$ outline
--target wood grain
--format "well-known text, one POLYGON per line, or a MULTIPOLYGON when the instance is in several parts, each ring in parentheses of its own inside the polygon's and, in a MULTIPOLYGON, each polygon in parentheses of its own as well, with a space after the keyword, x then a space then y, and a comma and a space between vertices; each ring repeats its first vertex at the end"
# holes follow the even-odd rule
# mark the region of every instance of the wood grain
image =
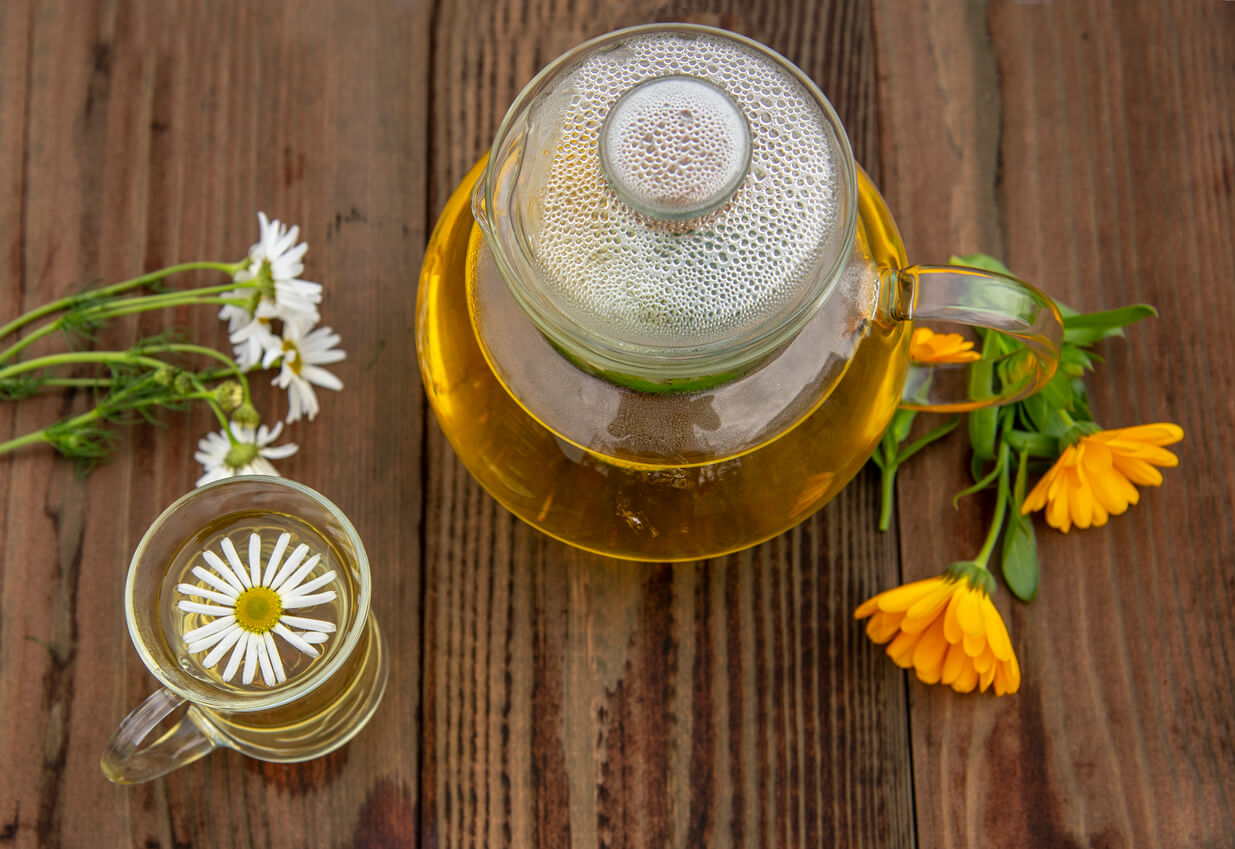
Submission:
MULTIPOLYGON (((1232 261, 1231 237, 1235 12, 1228 3, 880 4, 875 18, 879 56, 897 57, 879 66, 886 190, 914 261, 942 261, 948 254, 980 250, 1003 256, 1016 272, 1078 309, 1091 310, 1144 301, 1158 306, 1161 316, 1100 347, 1107 360, 1090 382, 1096 417, 1109 428, 1168 419, 1182 424, 1181 466, 1128 513, 1104 527, 1062 535, 1040 524, 1041 598, 1026 607, 999 593, 1025 673, 1023 691, 1012 700, 963 700, 923 686, 910 686, 918 835, 922 846, 1230 846, 1235 777, 1231 668, 1235 642, 1230 626, 1235 541, 1230 520, 1231 464, 1224 437, 1233 418, 1229 382, 1235 355, 1227 328, 1233 290, 1211 274, 1232 261)), ((975 550, 991 503, 978 500, 961 513, 914 494, 963 486, 963 436, 906 471, 900 487, 902 556, 906 578, 922 577, 975 550)))
MULTIPOLYGON (((111 730, 154 686, 127 639, 120 594, 127 560, 148 523, 199 476, 191 448, 214 424, 203 410, 127 431, 115 461, 84 480, 44 449, 0 458, 0 846, 84 846, 613 846, 1229 846, 1235 785, 1233 465, 1224 439, 1235 416, 1235 350, 1230 343, 1235 81, 1235 4, 1204 0, 950 3, 943 0, 634 0, 143 2, 139 0, 7 0, 0 4, 0 312, 4 318, 84 285, 187 259, 237 258, 254 239, 256 209, 298 223, 310 244, 305 275, 326 285, 323 318, 343 335, 345 392, 324 398, 320 420, 287 429, 302 450, 279 468, 333 498, 358 526, 372 561, 376 610, 394 657, 390 688, 370 727, 343 751, 306 765, 267 766, 224 751, 152 784, 120 789, 103 780, 96 761, 111 730), (415 283, 428 230, 454 187, 486 149, 507 106, 535 71, 578 42, 614 28, 666 19, 725 26, 767 43, 800 65, 833 100, 861 162, 886 194, 915 262, 983 249, 1078 309, 1153 302, 1163 315, 1109 344, 1092 386, 1095 411, 1109 427, 1165 419, 1183 424, 1182 466, 1109 527, 1062 535, 1040 527, 1043 593, 1030 607, 998 594, 1026 674, 1022 692, 1011 698, 962 697, 906 679, 850 619, 853 606, 877 590, 930 574, 979 547, 991 504, 975 497, 954 513, 943 495, 965 485, 964 439, 958 435, 907 466, 899 484, 898 533, 875 533, 876 481, 866 473, 800 528, 738 556, 679 566, 630 565, 582 554, 538 535, 497 507, 458 464, 422 398, 412 336, 415 283)), ((175 326, 225 346, 225 328, 206 310, 122 321, 97 341, 114 347, 175 326)), ((81 392, 0 405, 0 439, 88 406, 81 392)), ((259 390, 270 421, 285 411, 279 391, 259 390)))

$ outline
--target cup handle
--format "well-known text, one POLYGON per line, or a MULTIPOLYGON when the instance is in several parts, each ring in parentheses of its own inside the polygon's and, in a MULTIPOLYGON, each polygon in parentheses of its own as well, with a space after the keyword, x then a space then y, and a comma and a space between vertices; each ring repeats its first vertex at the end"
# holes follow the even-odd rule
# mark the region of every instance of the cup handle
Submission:
POLYGON ((101 769, 110 781, 120 784, 133 784, 152 780, 203 757, 216 747, 217 743, 204 733, 194 720, 192 707, 177 724, 148 746, 139 748, 142 742, 159 723, 185 702, 184 698, 165 688, 152 694, 120 723, 108 742, 101 760, 101 769))
POLYGON ((1028 284, 1008 275, 960 266, 916 266, 892 272, 892 317, 900 321, 935 320, 994 330, 1016 339, 1021 346, 1013 353, 997 358, 986 356, 974 363, 940 364, 911 363, 901 401, 902 408, 935 412, 961 412, 1018 401, 1038 391, 1053 377, 1058 367, 1063 335, 1062 319, 1057 306, 1049 297, 1028 284))

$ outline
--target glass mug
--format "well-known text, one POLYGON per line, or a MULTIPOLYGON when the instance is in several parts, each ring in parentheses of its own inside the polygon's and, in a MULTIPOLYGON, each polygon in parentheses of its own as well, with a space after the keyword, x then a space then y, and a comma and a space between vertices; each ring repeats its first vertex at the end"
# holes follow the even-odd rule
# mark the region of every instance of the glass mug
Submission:
POLYGON ((1051 299, 1015 278, 971 268, 911 266, 888 206, 855 162, 844 129, 827 99, 802 72, 778 54, 742 36, 706 27, 670 24, 620 30, 582 44, 541 70, 512 104, 488 153, 450 197, 428 244, 417 301, 417 342, 424 387, 443 430, 468 470, 497 500, 530 525, 572 545, 618 558, 673 561, 716 556, 755 544, 793 527, 829 500, 865 463, 898 406, 956 412, 1023 398, 1043 386, 1056 371, 1062 335, 1060 314, 1051 299), (916 319, 997 329, 1022 343, 1018 353, 976 365, 930 366, 909 362, 908 347, 916 319))
POLYGON ((367 556, 355 528, 333 503, 309 488, 281 477, 249 476, 221 480, 193 490, 169 506, 146 531, 131 560, 125 587, 125 613, 130 636, 145 666, 163 686, 123 720, 107 744, 100 766, 110 781, 127 784, 151 780, 225 746, 262 761, 297 762, 321 756, 345 744, 363 728, 378 706, 387 683, 387 648, 370 608, 371 586, 367 556), (225 631, 253 612, 270 620, 319 628, 319 639, 291 629, 292 639, 305 644, 302 651, 284 640, 278 627, 266 634, 279 656, 276 663, 266 652, 259 665, 242 652, 234 665, 229 659, 247 637, 243 629, 226 652, 208 669, 203 663, 208 651, 190 653, 183 635, 214 621, 225 631), (262 606, 260 585, 281 586, 287 606, 271 611, 262 606), (187 703, 187 709, 177 723, 143 748, 142 743, 158 725, 187 703), (250 607, 242 590, 257 585, 258 607, 250 607), (230 597, 233 614, 218 615, 218 603, 230 597), (179 606, 185 600, 201 606, 187 612, 179 606), (310 591, 292 600, 298 586, 310 591), (212 605, 216 612, 209 616, 199 613, 212 605))

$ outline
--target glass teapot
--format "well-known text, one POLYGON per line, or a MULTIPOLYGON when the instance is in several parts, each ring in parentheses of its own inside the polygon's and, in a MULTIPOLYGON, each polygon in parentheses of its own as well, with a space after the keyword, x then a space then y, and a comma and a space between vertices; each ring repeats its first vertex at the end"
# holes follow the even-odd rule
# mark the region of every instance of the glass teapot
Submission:
POLYGON ((733 33, 693 25, 654 25, 613 32, 578 46, 538 73, 509 108, 486 161, 477 165, 449 200, 428 245, 418 297, 417 342, 424 385, 443 430, 467 468, 495 498, 523 520, 564 542, 614 557, 653 560, 697 559, 734 551, 777 535, 810 515, 847 483, 870 455, 898 405, 937 411, 961 411, 1022 398, 1044 385, 1056 370, 1063 327, 1052 300, 1017 279, 968 268, 911 266, 884 200, 854 159, 844 130, 827 99, 799 69, 766 47, 733 33), (922 319, 990 328, 1016 337, 1022 347, 995 367, 911 365, 907 351, 913 321, 922 319))

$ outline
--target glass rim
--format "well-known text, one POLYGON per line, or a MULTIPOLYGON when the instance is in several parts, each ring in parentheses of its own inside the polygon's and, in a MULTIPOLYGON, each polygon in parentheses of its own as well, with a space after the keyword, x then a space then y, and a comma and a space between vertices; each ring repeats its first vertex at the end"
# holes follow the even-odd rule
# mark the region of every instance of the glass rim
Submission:
POLYGON ((165 687, 183 698, 190 704, 232 713, 240 713, 268 709, 290 703, 312 692, 338 670, 351 655, 363 634, 368 621, 371 598, 371 573, 366 551, 355 527, 339 507, 319 492, 301 483, 281 477, 262 475, 241 475, 210 482, 187 492, 168 505, 145 530, 130 560, 126 576, 124 596, 126 624, 131 642, 148 671, 165 687), (169 675, 139 634, 134 595, 139 564, 156 533, 186 504, 214 490, 243 484, 264 484, 284 488, 313 500, 338 521, 354 551, 359 579, 356 594, 356 613, 346 634, 340 636, 339 646, 327 662, 294 684, 263 695, 247 697, 237 705, 227 698, 188 690, 169 675))
POLYGON ((790 311, 744 338, 720 340, 697 346, 657 347, 632 344, 583 327, 530 290, 507 255, 506 247, 492 239, 485 238, 508 289, 539 330, 577 361, 594 364, 601 373, 631 374, 657 381, 672 381, 740 370, 764 357, 797 334, 832 293, 851 253, 856 236, 858 196, 856 162, 848 136, 832 104, 809 76, 779 52, 744 35, 716 27, 697 24, 668 22, 633 26, 609 32, 580 43, 546 65, 523 88, 507 110, 494 137, 483 174, 475 190, 473 208, 482 207, 487 218, 495 212, 496 175, 494 154, 502 149, 517 122, 550 81, 589 53, 609 43, 640 35, 667 32, 704 35, 735 42, 767 58, 797 81, 818 107, 837 144, 843 226, 836 233, 838 248, 827 267, 819 266, 818 282, 790 311))

